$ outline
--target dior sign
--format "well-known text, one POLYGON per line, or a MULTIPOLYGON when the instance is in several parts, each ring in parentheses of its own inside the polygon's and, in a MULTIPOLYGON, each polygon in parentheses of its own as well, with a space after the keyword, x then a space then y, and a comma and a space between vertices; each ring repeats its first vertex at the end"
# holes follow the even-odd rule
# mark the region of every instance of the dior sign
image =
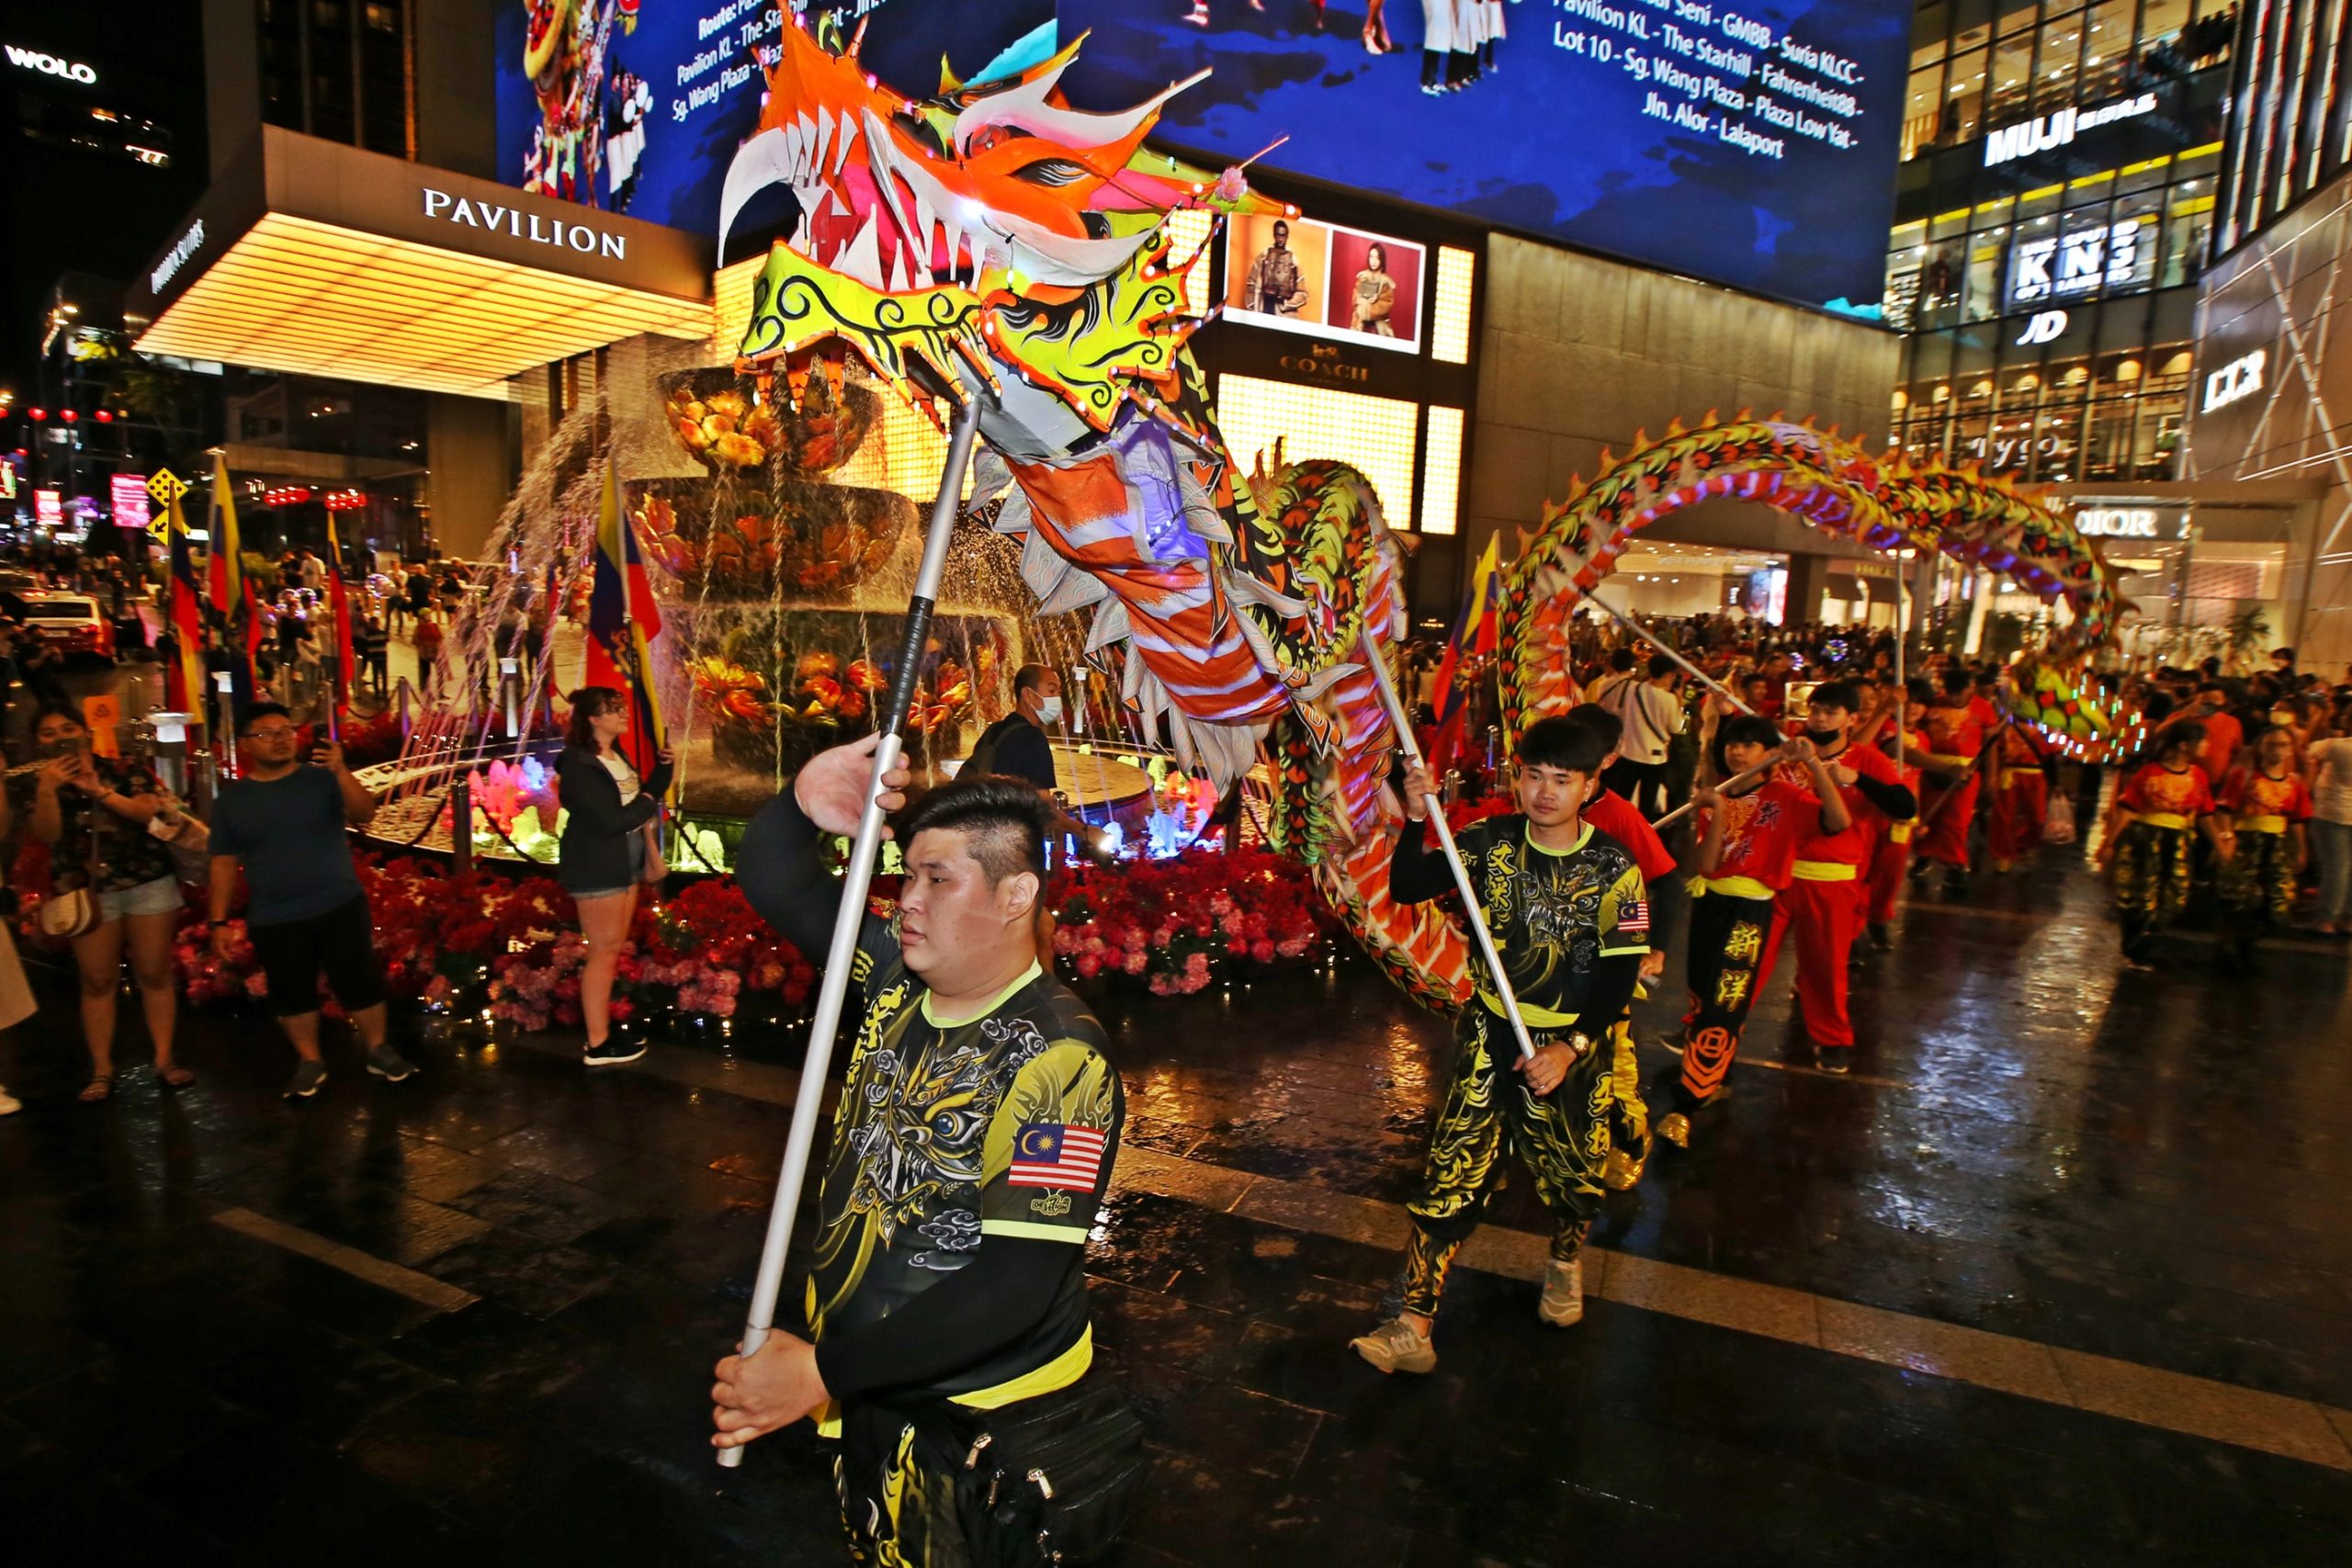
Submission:
POLYGON ((431 187, 422 187, 424 216, 458 226, 487 230, 587 254, 626 261, 627 236, 523 210, 515 207, 470 199, 431 187))

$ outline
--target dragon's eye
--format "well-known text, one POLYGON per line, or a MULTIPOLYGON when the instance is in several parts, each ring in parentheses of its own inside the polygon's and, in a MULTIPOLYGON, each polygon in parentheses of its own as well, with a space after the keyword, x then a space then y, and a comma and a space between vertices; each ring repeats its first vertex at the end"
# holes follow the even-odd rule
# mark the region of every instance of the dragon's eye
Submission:
POLYGON ((1085 166, 1073 161, 1058 158, 1044 158, 1024 165, 1012 172, 1012 177, 1050 188, 1057 188, 1077 183, 1090 175, 1085 166))

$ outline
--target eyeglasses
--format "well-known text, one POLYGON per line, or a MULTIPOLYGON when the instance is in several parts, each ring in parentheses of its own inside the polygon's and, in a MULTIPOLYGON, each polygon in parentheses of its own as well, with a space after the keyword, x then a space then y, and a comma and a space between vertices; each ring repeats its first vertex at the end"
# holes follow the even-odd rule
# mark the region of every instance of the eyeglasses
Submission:
POLYGON ((257 728, 245 732, 245 739, 292 739, 298 732, 294 728, 287 726, 277 726, 264 728, 257 728))

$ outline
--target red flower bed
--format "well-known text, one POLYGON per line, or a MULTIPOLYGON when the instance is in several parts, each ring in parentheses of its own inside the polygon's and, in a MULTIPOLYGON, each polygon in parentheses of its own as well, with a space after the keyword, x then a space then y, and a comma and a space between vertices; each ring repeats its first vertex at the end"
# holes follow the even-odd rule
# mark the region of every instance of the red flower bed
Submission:
POLYGON ((1055 946, 1082 981, 1113 973, 1143 979, 1157 995, 1194 993, 1211 983, 1213 960, 1261 964, 1320 956, 1336 928, 1305 866, 1263 851, 1226 854, 1198 849, 1167 860, 1124 864, 1111 872, 1063 871, 1051 889, 1058 919, 1055 946))

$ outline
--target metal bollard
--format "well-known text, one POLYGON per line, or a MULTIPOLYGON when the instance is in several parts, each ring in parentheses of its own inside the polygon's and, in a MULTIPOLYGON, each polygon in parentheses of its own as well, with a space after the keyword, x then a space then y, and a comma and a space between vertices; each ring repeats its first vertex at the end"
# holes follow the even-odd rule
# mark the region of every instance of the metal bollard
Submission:
POLYGON ((449 793, 454 869, 461 874, 473 870, 473 814, 469 780, 461 774, 453 781, 449 793))
POLYGON ((412 686, 409 677, 401 676, 398 683, 397 695, 399 714, 399 725, 404 747, 412 735, 413 724, 411 712, 412 686))

